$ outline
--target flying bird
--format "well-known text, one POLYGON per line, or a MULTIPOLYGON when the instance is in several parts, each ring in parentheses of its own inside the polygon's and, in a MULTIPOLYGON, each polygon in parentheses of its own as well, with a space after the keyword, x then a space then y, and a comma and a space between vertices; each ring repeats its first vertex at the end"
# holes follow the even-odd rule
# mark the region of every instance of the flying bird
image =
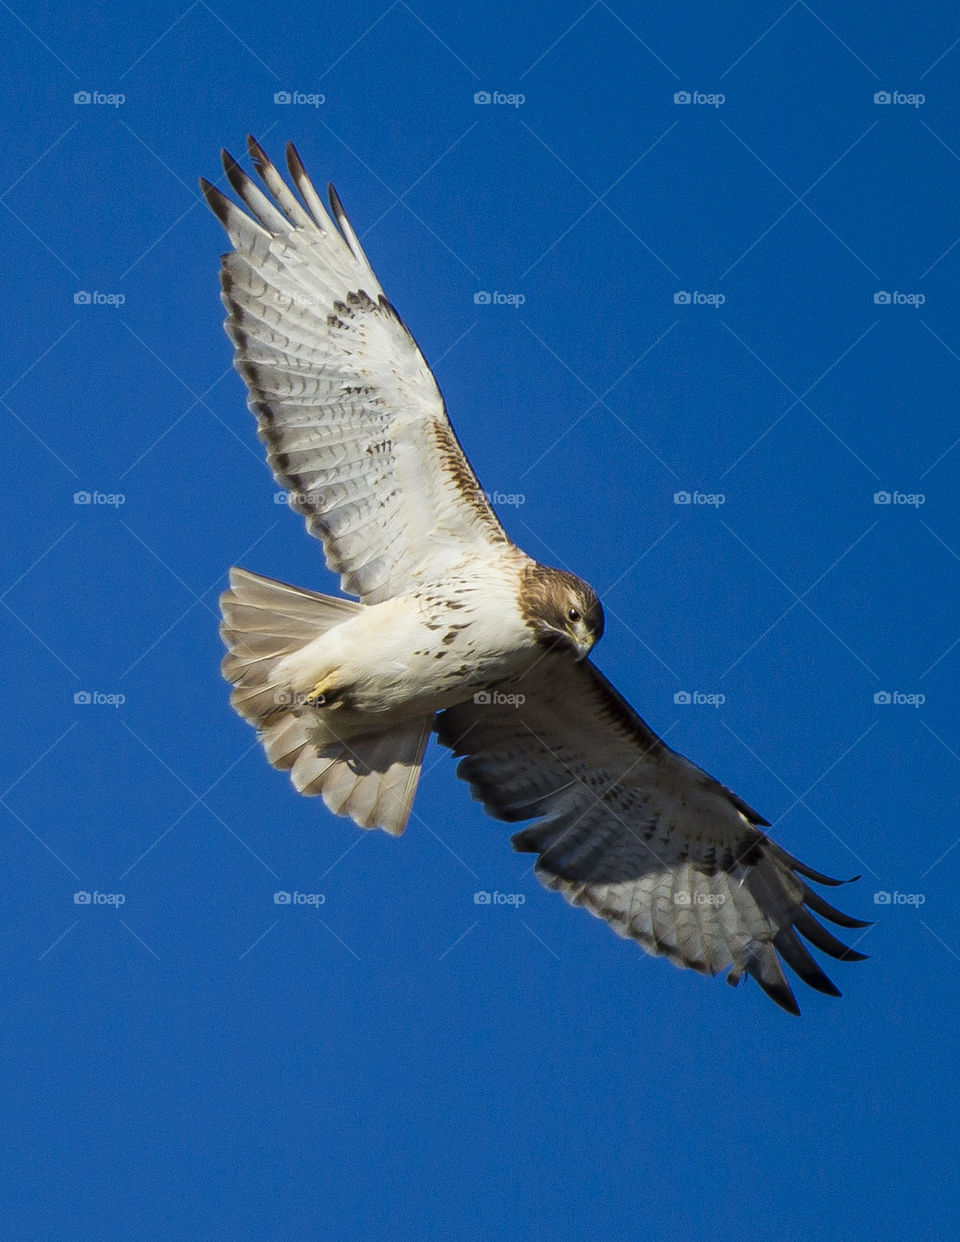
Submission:
POLYGON ((251 137, 248 150, 267 194, 224 152, 225 174, 246 211, 203 179, 200 187, 234 248, 222 258, 222 299, 229 314, 225 324, 274 475, 317 538, 348 599, 319 594, 235 568, 221 600, 225 674, 236 711, 256 727, 270 764, 288 771, 296 789, 365 827, 400 835, 408 822, 430 732, 461 759, 457 770, 490 815, 506 822, 534 821, 511 838, 515 849, 536 854, 537 878, 658 956, 734 983, 749 974, 784 1010, 800 1013, 781 962, 821 993, 840 995, 800 938, 838 960, 862 960, 813 916, 850 929, 869 925, 836 910, 807 883, 839 884, 795 859, 765 833, 769 823, 739 797, 667 745, 650 729, 589 658, 605 622, 595 590, 573 574, 537 563, 510 540, 485 496, 452 428, 439 388, 417 344, 383 291, 332 186, 329 215, 292 144, 287 147, 290 186, 251 137))

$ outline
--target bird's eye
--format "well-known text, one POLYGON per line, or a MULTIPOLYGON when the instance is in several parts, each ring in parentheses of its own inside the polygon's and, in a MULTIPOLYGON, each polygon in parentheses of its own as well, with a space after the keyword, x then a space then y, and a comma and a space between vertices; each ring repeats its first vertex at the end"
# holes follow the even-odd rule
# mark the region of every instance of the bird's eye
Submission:
POLYGON ((571 607, 568 611, 568 618, 571 623, 579 623, 582 619, 582 614, 575 608, 571 607))

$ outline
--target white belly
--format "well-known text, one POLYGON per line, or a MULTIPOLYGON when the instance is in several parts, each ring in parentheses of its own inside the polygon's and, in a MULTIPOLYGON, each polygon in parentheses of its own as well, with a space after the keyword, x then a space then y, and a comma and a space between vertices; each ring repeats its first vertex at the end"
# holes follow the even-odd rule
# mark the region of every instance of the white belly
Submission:
POLYGON ((308 696, 318 685, 332 687, 330 721, 353 731, 361 717, 375 716, 381 728, 386 717, 397 719, 424 715, 466 700, 478 689, 521 672, 538 657, 538 651, 507 590, 499 600, 499 584, 487 584, 459 595, 456 608, 438 607, 417 596, 405 596, 367 607, 279 662, 273 675, 286 683, 294 694, 308 696))

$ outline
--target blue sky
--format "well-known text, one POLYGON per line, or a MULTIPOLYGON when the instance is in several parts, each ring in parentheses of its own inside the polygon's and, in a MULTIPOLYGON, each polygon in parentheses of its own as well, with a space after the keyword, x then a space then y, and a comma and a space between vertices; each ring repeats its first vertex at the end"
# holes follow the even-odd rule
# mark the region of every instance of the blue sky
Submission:
POLYGON ((0 13, 13 68, 3 81, 6 260, 3 611, 9 738, 0 760, 6 893, 3 1113, 13 1156, 1 1195, 4 1238, 545 1238, 938 1237, 957 1227, 954 1018, 960 975, 958 382, 960 378, 960 31, 953 6, 838 5, 405 4, 62 6, 23 0, 0 13), (385 287, 433 364, 462 442, 512 536, 533 555, 583 574, 602 594, 608 619, 596 661, 657 730, 770 818, 776 840, 828 874, 864 876, 842 893, 842 908, 876 922, 859 940, 868 963, 829 964, 841 1001, 799 990, 803 1018, 781 1014, 752 983, 736 991, 651 958, 542 888, 432 744, 411 827, 399 842, 335 819, 268 766, 220 681, 216 599, 231 564, 331 591, 320 548, 276 498, 222 331, 216 267, 225 238, 197 195, 198 174, 223 183, 218 148, 240 153, 251 130, 277 159, 292 138, 319 184, 334 180, 385 287), (477 907, 476 890, 522 895, 523 902, 477 907), (278 908, 276 890, 323 896, 278 908))

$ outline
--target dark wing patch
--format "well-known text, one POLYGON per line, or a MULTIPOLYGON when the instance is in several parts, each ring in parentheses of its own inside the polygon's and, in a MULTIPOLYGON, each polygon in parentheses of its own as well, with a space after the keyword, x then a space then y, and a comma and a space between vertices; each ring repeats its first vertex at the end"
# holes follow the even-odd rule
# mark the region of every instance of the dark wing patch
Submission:
POLYGON ((748 973, 784 1010, 800 1012, 783 970, 783 961, 810 987, 835 996, 839 993, 798 937, 840 961, 862 960, 863 955, 838 940, 813 915, 852 929, 869 925, 838 911, 808 887, 805 878, 838 884, 801 864, 763 833, 766 822, 744 802, 660 740, 592 664, 557 654, 542 659, 525 679, 497 688, 525 699, 517 706, 507 692, 488 703, 466 702, 438 715, 438 739, 462 759, 457 770, 490 815, 508 822, 536 820, 512 838, 516 850, 538 854, 536 873, 541 882, 607 921, 619 935, 637 940, 647 951, 708 975, 726 971, 732 984, 748 973))

